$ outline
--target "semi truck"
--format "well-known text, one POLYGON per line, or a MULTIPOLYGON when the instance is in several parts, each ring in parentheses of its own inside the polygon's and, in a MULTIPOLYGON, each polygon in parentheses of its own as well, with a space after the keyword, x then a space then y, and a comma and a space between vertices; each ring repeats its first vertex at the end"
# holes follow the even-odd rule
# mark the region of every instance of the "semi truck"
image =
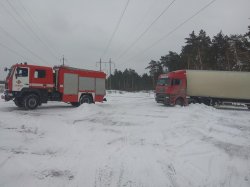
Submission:
POLYGON ((29 110, 35 109, 43 103, 47 103, 49 101, 58 101, 68 103, 76 107, 81 105, 83 103, 89 103, 102 102, 106 93, 105 86, 106 75, 105 72, 82 69, 75 68, 66 66, 56 66, 52 67, 32 65, 26 63, 22 63, 13 65, 10 69, 6 68, 4 70, 9 71, 5 83, 5 89, 4 94, 1 98, 7 101, 13 100, 16 106, 24 109, 29 110))
POLYGON ((182 106, 187 105, 190 103, 202 103, 213 106, 216 105, 220 105, 225 103, 230 104, 241 104, 247 106, 250 110, 250 72, 219 71, 205 70, 179 70, 165 74, 161 74, 158 79, 155 91, 156 95, 155 99, 157 103, 162 103, 166 105, 180 105, 182 106))

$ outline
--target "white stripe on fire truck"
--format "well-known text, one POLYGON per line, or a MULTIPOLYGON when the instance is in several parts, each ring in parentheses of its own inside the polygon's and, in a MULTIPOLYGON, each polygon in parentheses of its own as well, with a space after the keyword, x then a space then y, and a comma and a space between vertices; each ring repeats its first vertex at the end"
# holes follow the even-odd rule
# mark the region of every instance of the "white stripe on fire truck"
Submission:
POLYGON ((46 84, 47 87, 54 87, 54 84, 46 84))
POLYGON ((41 87, 54 87, 54 85, 52 84, 44 84, 34 83, 30 83, 30 86, 41 87))
POLYGON ((61 84, 60 87, 63 87, 63 84, 61 84))

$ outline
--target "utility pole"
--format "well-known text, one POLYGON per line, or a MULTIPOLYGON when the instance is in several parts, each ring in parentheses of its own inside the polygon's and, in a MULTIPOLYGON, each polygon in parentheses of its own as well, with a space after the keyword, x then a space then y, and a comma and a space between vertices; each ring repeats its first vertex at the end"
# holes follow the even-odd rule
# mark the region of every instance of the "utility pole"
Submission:
POLYGON ((99 63, 100 70, 99 71, 103 70, 102 69, 101 66, 102 60, 101 62, 101 57, 99 62, 97 62, 95 63, 99 63))
POLYGON ((111 61, 111 57, 108 62, 101 61, 101 58, 99 62, 95 62, 98 63, 100 67, 100 72, 102 70, 101 67, 102 67, 101 64, 109 64, 109 75, 110 79, 108 83, 108 88, 111 89, 112 87, 111 75, 112 73, 112 65, 116 66, 115 65, 115 63, 111 61))
POLYGON ((111 62, 112 64, 111 59, 110 57, 109 62, 110 74, 110 91, 112 86, 111 77, 111 62))

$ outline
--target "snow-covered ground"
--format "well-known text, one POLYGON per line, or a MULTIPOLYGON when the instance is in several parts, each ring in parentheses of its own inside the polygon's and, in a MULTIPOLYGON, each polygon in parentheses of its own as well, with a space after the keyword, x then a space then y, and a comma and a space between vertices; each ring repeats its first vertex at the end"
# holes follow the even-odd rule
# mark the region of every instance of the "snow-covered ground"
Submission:
POLYGON ((250 187, 250 111, 244 110, 217 109, 203 105, 196 104, 185 107, 167 107, 155 103, 153 94, 145 93, 117 93, 107 94, 108 102, 88 105, 84 104, 78 108, 74 108, 67 104, 54 102, 43 106, 34 111, 24 111, 15 107, 13 102, 0 101, 0 187, 22 186, 27 187, 31 186, 40 187, 48 186, 55 187, 69 186, 90 187, 154 187, 169 186, 176 187, 215 186, 250 187))

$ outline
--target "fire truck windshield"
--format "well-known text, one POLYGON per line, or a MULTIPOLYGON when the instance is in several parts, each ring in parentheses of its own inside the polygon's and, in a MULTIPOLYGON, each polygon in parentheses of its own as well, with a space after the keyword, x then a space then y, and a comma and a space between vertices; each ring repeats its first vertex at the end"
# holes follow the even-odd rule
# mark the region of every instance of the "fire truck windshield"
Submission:
POLYGON ((170 79, 168 78, 160 78, 159 80, 158 78, 157 85, 165 86, 163 85, 169 85, 170 83, 170 79))
POLYGON ((17 74, 15 74, 19 77, 27 77, 28 75, 28 69, 26 68, 19 68, 18 66, 17 70, 17 74))

